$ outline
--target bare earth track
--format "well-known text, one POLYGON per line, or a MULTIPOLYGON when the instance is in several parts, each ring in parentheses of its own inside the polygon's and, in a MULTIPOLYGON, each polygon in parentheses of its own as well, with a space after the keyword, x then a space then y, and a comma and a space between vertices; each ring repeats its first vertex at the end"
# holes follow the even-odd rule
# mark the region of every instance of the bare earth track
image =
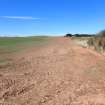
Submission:
POLYGON ((75 44, 71 39, 63 38, 55 38, 50 44, 45 46, 42 48, 38 49, 34 49, 21 55, 16 57, 16 60, 11 64, 6 66, 0 67, 0 105, 105 105, 105 58, 101 55, 94 51, 82 47, 75 44))

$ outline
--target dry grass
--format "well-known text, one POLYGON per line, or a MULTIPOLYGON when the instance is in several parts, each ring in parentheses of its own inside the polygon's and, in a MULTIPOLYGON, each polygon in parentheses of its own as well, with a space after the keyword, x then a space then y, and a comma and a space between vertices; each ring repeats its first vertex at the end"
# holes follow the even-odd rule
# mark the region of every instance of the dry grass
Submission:
POLYGON ((88 44, 90 48, 91 46, 97 51, 101 52, 105 52, 105 37, 103 36, 96 36, 91 38, 88 40, 88 44))
POLYGON ((88 42, 89 46, 93 46, 95 50, 96 50, 100 52, 105 52, 105 30, 104 30, 100 32, 95 36, 96 37, 90 38, 88 42))

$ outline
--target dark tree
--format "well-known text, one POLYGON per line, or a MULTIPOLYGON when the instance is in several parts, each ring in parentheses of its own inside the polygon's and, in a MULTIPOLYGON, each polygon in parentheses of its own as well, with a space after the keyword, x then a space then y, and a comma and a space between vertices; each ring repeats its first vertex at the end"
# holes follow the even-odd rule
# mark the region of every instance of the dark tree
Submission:
POLYGON ((69 33, 64 36, 66 37, 72 37, 72 34, 69 33))

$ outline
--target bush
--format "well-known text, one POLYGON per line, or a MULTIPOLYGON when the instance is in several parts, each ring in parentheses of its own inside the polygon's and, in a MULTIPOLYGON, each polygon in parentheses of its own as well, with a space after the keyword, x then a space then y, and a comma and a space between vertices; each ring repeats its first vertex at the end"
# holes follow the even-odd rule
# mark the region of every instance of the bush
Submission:
POLYGON ((88 44, 89 46, 93 46, 95 50, 100 51, 105 51, 105 30, 102 31, 97 34, 97 35, 92 38, 91 37, 88 41, 88 44))
POLYGON ((101 31, 99 34, 98 32, 98 36, 105 37, 105 30, 101 31))
POLYGON ((93 38, 89 38, 88 42, 87 42, 89 46, 93 46, 93 38))

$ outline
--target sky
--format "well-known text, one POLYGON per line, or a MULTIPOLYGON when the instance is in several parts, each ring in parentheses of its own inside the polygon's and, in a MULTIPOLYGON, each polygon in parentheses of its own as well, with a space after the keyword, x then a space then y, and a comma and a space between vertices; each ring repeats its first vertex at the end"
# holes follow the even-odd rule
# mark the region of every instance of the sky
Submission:
POLYGON ((105 29, 105 0, 0 0, 0 35, 7 35, 11 36, 16 35, 24 36, 31 35, 63 35, 69 32, 70 33, 74 34, 77 33, 84 33, 93 34, 104 29, 105 29))

